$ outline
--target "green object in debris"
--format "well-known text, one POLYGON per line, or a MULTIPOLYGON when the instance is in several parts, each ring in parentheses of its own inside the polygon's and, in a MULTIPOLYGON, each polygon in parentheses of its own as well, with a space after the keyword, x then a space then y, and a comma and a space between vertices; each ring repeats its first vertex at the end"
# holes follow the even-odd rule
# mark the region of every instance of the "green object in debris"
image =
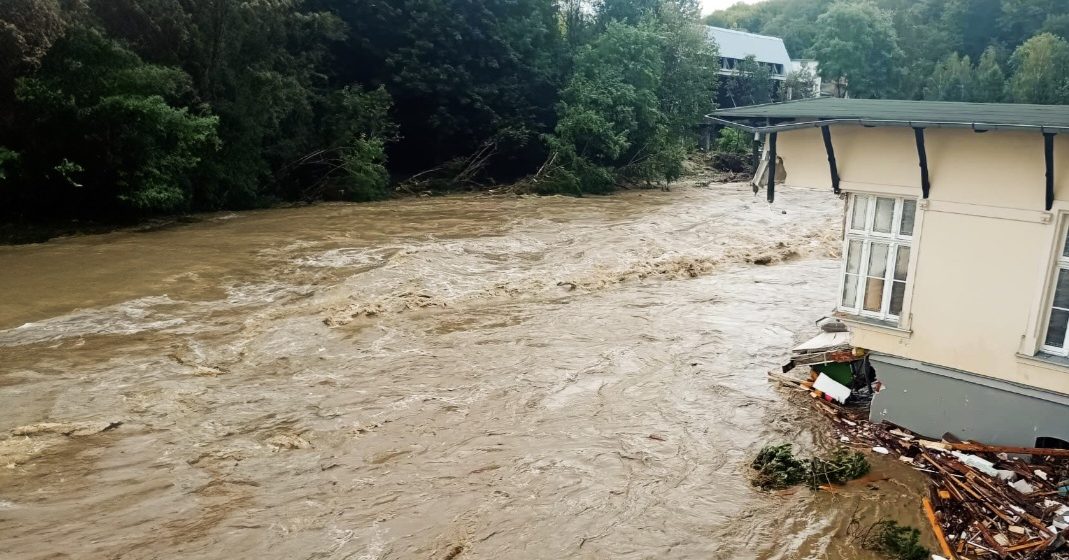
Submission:
POLYGON ((766 489, 779 489, 802 483, 815 487, 822 484, 841 484, 868 474, 870 466, 862 454, 842 447, 828 456, 803 460, 794 456, 790 444, 765 446, 760 452, 750 466, 758 472, 752 482, 756 486, 766 489))
POLYGON ((753 481, 754 485, 767 489, 775 489, 786 488, 805 481, 809 478, 808 464, 795 458, 791 449, 791 443, 776 446, 772 445, 767 446, 762 449, 750 466, 758 472, 753 481))
POLYGON ((862 454, 856 451, 852 452, 845 448, 840 448, 826 458, 814 458, 811 462, 811 469, 813 480, 813 485, 826 484, 841 484, 862 477, 870 471, 870 465, 862 454))
POLYGON ((842 385, 848 387, 852 387, 853 372, 850 363, 840 363, 832 362, 813 366, 816 371, 824 374, 842 385))
POLYGON ((863 537, 863 547, 882 553, 893 560, 926 560, 931 557, 929 550, 919 544, 920 533, 916 528, 900 525, 892 520, 885 520, 875 523, 863 537))

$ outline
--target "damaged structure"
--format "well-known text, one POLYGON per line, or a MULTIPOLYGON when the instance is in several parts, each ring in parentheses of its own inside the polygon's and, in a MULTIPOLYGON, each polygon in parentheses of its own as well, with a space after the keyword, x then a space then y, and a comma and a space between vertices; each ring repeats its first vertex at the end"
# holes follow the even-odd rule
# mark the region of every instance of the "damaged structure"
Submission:
POLYGON ((719 110, 708 118, 709 125, 737 127, 763 137, 770 169, 764 184, 769 202, 775 201, 777 185, 826 189, 844 199, 843 252, 834 316, 849 327, 851 347, 862 348, 879 382, 869 412, 872 422, 884 420, 930 437, 950 432, 959 438, 1006 446, 1069 448, 1069 140, 1058 136, 1069 131, 1069 106, 1047 106, 821 98, 719 110))

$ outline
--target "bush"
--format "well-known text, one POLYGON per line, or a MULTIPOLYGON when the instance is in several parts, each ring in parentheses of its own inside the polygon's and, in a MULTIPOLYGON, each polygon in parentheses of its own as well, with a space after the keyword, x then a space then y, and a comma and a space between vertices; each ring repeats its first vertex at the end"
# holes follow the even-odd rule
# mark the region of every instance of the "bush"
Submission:
POLYGON ((13 165, 13 163, 17 161, 19 153, 0 146, 0 179, 6 179, 6 173, 5 167, 9 167, 13 165))
POLYGON ((733 154, 746 155, 750 154, 754 140, 752 134, 733 128, 722 128, 715 143, 715 151, 722 154, 733 154))
POLYGON ((384 164, 386 159, 383 141, 376 139, 359 138, 354 140, 349 148, 341 157, 341 168, 343 172, 339 180, 344 196, 347 200, 360 202, 380 199, 386 197, 388 193, 387 188, 389 181, 389 176, 384 164))

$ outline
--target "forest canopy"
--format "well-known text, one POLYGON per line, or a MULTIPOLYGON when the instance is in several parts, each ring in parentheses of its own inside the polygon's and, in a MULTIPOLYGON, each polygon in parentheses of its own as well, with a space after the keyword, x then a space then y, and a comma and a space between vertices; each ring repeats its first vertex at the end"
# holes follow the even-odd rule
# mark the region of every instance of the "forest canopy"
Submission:
POLYGON ((851 97, 1057 104, 1069 103, 1069 42, 1069 2, 1062 0, 768 0, 754 4, 740 3, 705 17, 707 24, 781 37, 793 58, 812 58, 819 62, 821 77, 841 84, 851 97))
POLYGON ((1069 102, 1069 4, 1060 0, 768 0, 700 17, 696 0, 0 0, 0 222, 74 219, 129 220, 164 213, 260 207, 283 201, 377 200, 398 192, 477 188, 518 181, 534 193, 606 193, 622 184, 663 185, 681 176, 684 156, 697 145, 697 125, 719 98, 742 104, 787 99, 812 91, 812 76, 790 75, 784 88, 770 88, 767 68, 751 60, 740 61, 740 74, 718 81, 719 59, 702 23, 783 37, 792 56, 816 58, 822 76, 853 97, 1054 103, 1069 102))
POLYGON ((412 181, 421 189, 472 187, 532 177, 533 189, 546 192, 604 192, 625 181, 661 183, 678 178, 686 147, 694 145, 695 124, 714 107, 717 61, 715 46, 706 41, 695 0, 505 0, 0 0, 0 218, 8 221, 75 218, 126 219, 161 213, 263 206, 278 202, 329 198, 362 201, 387 197, 398 182, 412 181))

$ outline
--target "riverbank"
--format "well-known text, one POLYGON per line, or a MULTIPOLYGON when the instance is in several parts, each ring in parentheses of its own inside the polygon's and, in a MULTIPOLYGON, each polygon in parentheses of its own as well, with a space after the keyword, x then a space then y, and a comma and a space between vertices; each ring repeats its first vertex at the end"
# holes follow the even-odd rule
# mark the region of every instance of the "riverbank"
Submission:
MULTIPOLYGON (((13 221, 0 220, 0 246, 41 243, 54 239, 87 235, 97 235, 115 232, 147 232, 208 221, 237 212, 247 212, 296 208, 326 204, 369 204, 424 197, 469 196, 577 196, 572 194, 538 195, 521 182, 511 185, 488 186, 479 189, 423 190, 402 186, 395 187, 390 197, 383 200, 370 202, 350 202, 321 200, 304 202, 285 202, 258 209, 224 210, 148 217, 126 221, 91 220, 13 221)), ((668 188, 704 187, 715 184, 726 184, 746 180, 744 174, 715 171, 709 165, 709 160, 704 154, 698 154, 685 162, 686 175, 668 188)), ((585 195, 590 196, 610 196, 635 190, 642 191, 660 190, 660 186, 630 185, 620 185, 617 193, 585 195)))

